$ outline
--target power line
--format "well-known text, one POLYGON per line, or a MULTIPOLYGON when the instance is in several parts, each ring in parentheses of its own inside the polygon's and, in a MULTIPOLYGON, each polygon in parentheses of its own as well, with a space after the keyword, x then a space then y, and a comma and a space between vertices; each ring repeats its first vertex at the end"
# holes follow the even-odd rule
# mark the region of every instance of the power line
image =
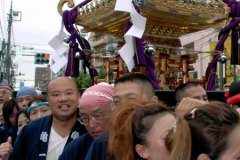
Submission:
MULTIPOLYGON (((39 53, 37 52, 41 53, 46 52, 44 53, 49 53, 50 54, 54 52, 54 51, 43 49, 34 48, 32 49, 30 48, 29 50, 25 50, 25 49, 21 52, 28 53, 39 53)), ((27 47, 22 45, 21 45, 17 45, 21 47, 27 47)))
POLYGON ((32 45, 40 45, 38 46, 43 45, 49 45, 46 43, 37 43, 23 42, 16 42, 14 43, 19 44, 32 45))
POLYGON ((199 39, 196 40, 196 42, 211 36, 212 35, 213 35, 219 32, 219 30, 214 30, 214 31, 209 34, 208 34, 204 36, 199 39))

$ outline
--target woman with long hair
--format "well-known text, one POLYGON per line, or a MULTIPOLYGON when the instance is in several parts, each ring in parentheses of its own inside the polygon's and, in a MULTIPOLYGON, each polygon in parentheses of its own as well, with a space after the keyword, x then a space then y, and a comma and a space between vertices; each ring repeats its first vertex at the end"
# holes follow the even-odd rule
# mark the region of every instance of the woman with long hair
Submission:
POLYGON ((210 102, 210 103, 197 107, 193 109, 188 113, 181 117, 177 120, 176 127, 169 133, 168 137, 172 137, 172 141, 171 158, 173 160, 232 160, 240 159, 240 149, 239 145, 240 141, 240 118, 238 112, 232 107, 225 103, 219 102, 210 102))
POLYGON ((165 144, 165 139, 169 131, 174 127, 175 117, 172 112, 168 108, 163 105, 159 103, 145 104, 129 103, 122 107, 118 107, 117 111, 115 111, 112 117, 112 122, 109 135, 107 150, 107 160, 131 160, 140 159, 163 160, 168 160, 170 155, 169 151, 165 144))

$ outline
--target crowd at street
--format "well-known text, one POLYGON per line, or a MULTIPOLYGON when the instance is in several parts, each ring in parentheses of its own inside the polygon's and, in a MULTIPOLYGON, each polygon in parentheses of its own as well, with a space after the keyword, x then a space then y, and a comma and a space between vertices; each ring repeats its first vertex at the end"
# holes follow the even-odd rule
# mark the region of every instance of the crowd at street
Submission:
POLYGON ((240 159, 240 115, 238 111, 238 107, 240 103, 240 82, 234 82, 225 94, 228 102, 212 101, 209 99, 205 90, 200 84, 194 83, 184 83, 176 88, 175 93, 176 106, 173 108, 160 101, 156 95, 150 79, 143 74, 139 73, 129 73, 115 80, 114 84, 110 84, 103 82, 94 85, 88 88, 80 95, 76 84, 74 80, 68 77, 59 77, 51 81, 48 85, 46 94, 38 94, 34 88, 28 87, 23 87, 17 92, 16 96, 12 96, 12 90, 5 81, 0 84, 0 155, 2 160, 97 160, 217 160, 235 160, 240 159))

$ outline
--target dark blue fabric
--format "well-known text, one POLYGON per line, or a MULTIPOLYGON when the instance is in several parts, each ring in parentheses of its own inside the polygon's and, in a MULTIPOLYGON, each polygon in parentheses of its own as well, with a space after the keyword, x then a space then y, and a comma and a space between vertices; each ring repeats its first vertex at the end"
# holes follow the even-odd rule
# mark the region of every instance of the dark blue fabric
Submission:
POLYGON ((17 136, 17 126, 12 126, 10 127, 5 127, 4 129, 0 130, 0 144, 6 142, 9 136, 12 138, 12 143, 13 145, 15 141, 17 136))
MULTIPOLYGON (((15 143, 14 145, 13 152, 11 156, 11 159, 16 160, 45 160, 48 148, 48 142, 51 128, 52 120, 52 116, 48 116, 34 121, 25 126, 17 138, 15 143)), ((72 133, 79 133, 79 135, 86 133, 85 127, 83 126, 77 121, 73 127, 68 139, 66 145, 71 141, 73 140, 72 135, 72 133)))
POLYGON ((59 158, 59 160, 84 160, 85 157, 88 151, 88 150, 92 143, 94 139, 87 133, 86 133, 68 144, 64 150, 62 154, 59 158))
POLYGON ((89 149, 87 154, 85 158, 85 160, 105 160, 106 158, 106 153, 108 137, 108 132, 107 132, 102 135, 96 138, 89 149))
POLYGON ((6 139, 9 128, 7 127, 2 127, 2 129, 0 131, 0 144, 6 142, 6 139))
POLYGON ((11 137, 12 139, 12 146, 15 142, 17 137, 17 133, 18 129, 17 125, 15 125, 9 129, 6 135, 6 141, 8 137, 11 137))
POLYGON ((1 123, 0 126, 0 131, 4 129, 5 129, 6 125, 5 127, 5 124, 1 123))

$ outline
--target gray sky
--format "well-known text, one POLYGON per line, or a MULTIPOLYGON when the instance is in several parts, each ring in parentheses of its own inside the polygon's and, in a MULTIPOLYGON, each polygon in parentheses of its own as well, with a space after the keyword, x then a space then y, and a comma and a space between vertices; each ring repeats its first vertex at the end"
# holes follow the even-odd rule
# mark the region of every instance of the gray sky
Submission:
MULTIPOLYGON (((21 11, 22 15, 21 21, 16 21, 13 23, 12 34, 12 42, 18 45, 29 46, 35 46, 35 48, 44 48, 48 50, 51 49, 47 44, 50 39, 56 34, 57 34, 60 27, 61 22, 61 18, 57 11, 57 6, 58 0, 13 0, 13 11, 21 11)), ((4 7, 1 13, 1 17, 0 17, 4 35, 4 38, 7 39, 7 22, 6 18, 7 18, 6 14, 9 13, 10 6, 11 0, 1 0, 1 7, 5 6, 4 7)))
MULTIPOLYGON (((26 51, 21 51, 25 54, 35 54, 30 52, 40 51, 38 52, 45 51, 50 53, 54 52, 52 48, 47 43, 59 32, 61 25, 61 21, 62 17, 58 14, 57 7, 59 0, 12 0, 13 7, 13 11, 20 11, 22 14, 21 21, 17 21, 13 22, 12 29, 11 43, 19 46, 23 46, 28 48, 34 48, 34 50, 26 51)), ((25 84, 29 86, 33 86, 34 82, 34 75, 36 64, 35 66, 33 62, 35 57, 27 56, 21 56, 17 58, 16 63, 18 64, 18 68, 17 72, 20 72, 26 76, 18 76, 17 79, 26 79, 25 84)), ((0 0, 0 22, 1 26, 0 31, 0 42, 3 38, 7 41, 7 14, 9 13, 11 1, 9 0, 0 0)), ((74 0, 76 5, 83 0, 74 0)), ((64 10, 65 9, 70 9, 65 6, 64 10)))

